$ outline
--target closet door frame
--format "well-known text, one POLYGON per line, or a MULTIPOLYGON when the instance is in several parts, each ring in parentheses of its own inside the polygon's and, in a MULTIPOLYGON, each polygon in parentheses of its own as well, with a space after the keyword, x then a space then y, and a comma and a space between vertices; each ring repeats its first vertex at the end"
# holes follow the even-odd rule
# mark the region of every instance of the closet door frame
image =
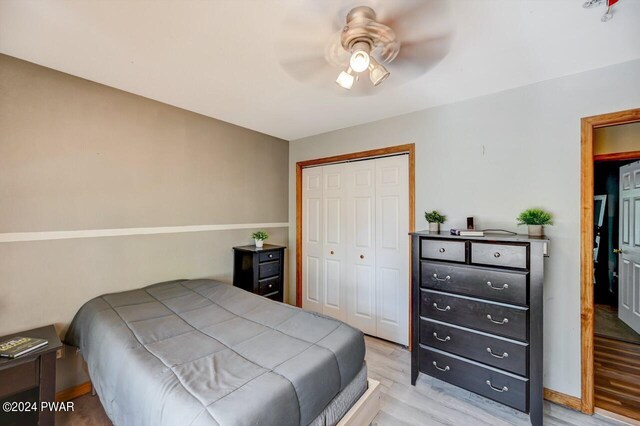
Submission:
MULTIPOLYGON (((302 233, 303 225, 302 202, 302 191, 303 187, 302 176, 302 171, 304 168, 335 163, 345 162, 353 160, 372 159, 386 156, 402 154, 408 154, 409 176, 409 228, 408 232, 415 232, 415 144, 412 143, 370 150, 327 157, 303 161, 296 163, 296 306, 302 307, 302 294, 303 254, 302 233)), ((410 330, 412 325, 411 316, 412 306, 409 299, 409 313, 408 330, 410 330)), ((409 249, 408 270, 411 271, 411 246, 409 249)), ((410 289, 410 278, 406 284, 408 289, 410 289)), ((409 341, 409 350, 411 350, 411 341, 409 341)), ((412 293, 408 291, 409 296, 412 293)))

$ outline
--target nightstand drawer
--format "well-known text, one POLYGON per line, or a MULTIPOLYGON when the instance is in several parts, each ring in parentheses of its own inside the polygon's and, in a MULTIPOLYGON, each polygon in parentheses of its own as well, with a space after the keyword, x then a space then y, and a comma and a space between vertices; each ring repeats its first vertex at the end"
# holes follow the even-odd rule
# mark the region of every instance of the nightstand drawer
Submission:
POLYGON ((259 279, 268 278, 279 274, 280 270, 280 261, 276 261, 272 262, 263 263, 259 264, 259 279))
POLYGON ((280 251, 278 250, 273 250, 275 251, 271 251, 259 253, 259 261, 260 263, 278 260, 280 259, 280 251))
POLYGON ((20 364, 17 359, 10 367, 0 370, 0 397, 3 397, 17 393, 30 388, 38 386, 39 382, 39 358, 26 360, 20 364))
POLYGON ((449 264, 449 263, 421 261, 421 286, 426 288, 465 295, 497 301, 522 305, 528 305, 528 272, 499 270, 499 269, 474 266, 449 264))
POLYGON ((280 276, 275 277, 259 281, 258 286, 258 295, 265 295, 279 291, 280 287, 280 276))
POLYGON ((425 317, 434 319, 465 327, 519 340, 526 341, 528 337, 528 309, 508 306, 503 304, 491 303, 465 297, 449 295, 444 293, 428 291, 422 291, 420 314, 425 317))
POLYGON ((492 244, 473 242, 471 244, 471 263, 485 265, 489 265, 503 267, 519 268, 523 269, 527 268, 527 245, 503 244, 492 244))
POLYGON ((438 240, 424 239, 422 242, 422 258, 446 261, 465 262, 466 260, 466 243, 463 241, 452 241, 438 240))

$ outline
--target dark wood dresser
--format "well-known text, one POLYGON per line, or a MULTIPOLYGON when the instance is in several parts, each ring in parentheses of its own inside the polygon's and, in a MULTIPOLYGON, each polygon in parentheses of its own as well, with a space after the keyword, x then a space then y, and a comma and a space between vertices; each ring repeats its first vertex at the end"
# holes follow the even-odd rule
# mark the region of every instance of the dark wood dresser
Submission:
POLYGON ((284 291, 283 285, 284 281, 284 252, 286 247, 274 245, 264 244, 263 248, 258 248, 252 245, 248 246, 234 247, 234 262, 233 285, 257 294, 283 303, 284 291))
POLYGON ((62 348, 62 344, 53 325, 44 327, 15 333, 0 338, 0 342, 16 336, 39 338, 48 340, 48 345, 42 348, 14 359, 0 358, 0 403, 3 407, 0 411, 0 424, 4 426, 15 425, 54 425, 55 411, 51 410, 39 410, 41 402, 55 402, 55 384, 57 351, 62 348), (4 406, 11 408, 8 412, 4 410, 4 406), (21 405, 13 407, 12 403, 17 403, 21 405))
POLYGON ((412 367, 411 381, 414 385, 420 372, 463 388, 529 414, 532 425, 543 425, 543 259, 548 253, 548 239, 521 235, 486 234, 482 237, 463 237, 440 233, 419 232, 412 234, 412 367))

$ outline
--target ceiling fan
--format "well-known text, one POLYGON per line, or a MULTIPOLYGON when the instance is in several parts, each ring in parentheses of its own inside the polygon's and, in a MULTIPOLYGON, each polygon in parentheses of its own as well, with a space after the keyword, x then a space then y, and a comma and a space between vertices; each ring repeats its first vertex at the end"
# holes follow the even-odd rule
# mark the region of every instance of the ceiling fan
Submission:
POLYGON ((334 0, 324 1, 304 0, 295 4, 286 17, 276 38, 276 54, 284 70, 298 81, 327 89, 338 87, 336 94, 369 95, 381 90, 379 85, 383 82, 384 91, 421 76, 443 59, 448 52, 453 35, 453 25, 450 16, 450 0, 361 0, 357 1, 334 0))
POLYGON ((342 48, 351 54, 348 68, 339 74, 336 83, 343 88, 350 90, 353 85, 358 73, 369 71, 369 78, 375 87, 388 78, 391 73, 371 55, 373 49, 379 49, 384 62, 391 62, 398 54, 400 50, 400 43, 394 31, 388 26, 377 22, 374 10, 367 6, 359 6, 350 10, 346 19, 347 23, 342 31, 340 39, 342 48))

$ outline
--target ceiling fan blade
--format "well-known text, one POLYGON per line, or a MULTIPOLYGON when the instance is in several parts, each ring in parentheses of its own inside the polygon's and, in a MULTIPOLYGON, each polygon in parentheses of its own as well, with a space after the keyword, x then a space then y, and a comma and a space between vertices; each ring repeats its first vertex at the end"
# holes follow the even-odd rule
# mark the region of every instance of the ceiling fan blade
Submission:
POLYGON ((401 47, 400 52, 392 64, 395 63, 400 66, 412 66, 418 68, 424 73, 431 69, 446 57, 450 49, 452 41, 452 37, 447 34, 442 34, 444 35, 428 37, 422 39, 404 42, 401 47))
POLYGON ((333 68, 328 67, 325 58, 321 56, 302 58, 281 61, 281 65, 285 71, 295 79, 302 82, 312 82, 317 80, 322 77, 326 76, 328 72, 327 70, 331 70, 333 68))

